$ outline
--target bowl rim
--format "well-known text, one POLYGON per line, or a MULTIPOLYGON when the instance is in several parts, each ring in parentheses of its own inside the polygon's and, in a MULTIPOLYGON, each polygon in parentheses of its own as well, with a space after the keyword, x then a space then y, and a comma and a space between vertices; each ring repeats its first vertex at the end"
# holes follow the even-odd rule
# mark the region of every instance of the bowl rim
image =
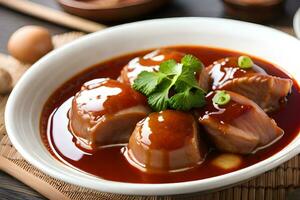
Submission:
POLYGON ((264 26, 242 21, 227 19, 204 17, 181 17, 179 18, 171 18, 148 20, 130 23, 117 26, 84 36, 58 49, 51 52, 41 59, 25 72, 13 90, 8 99, 5 111, 5 122, 8 135, 13 145, 23 157, 30 163, 45 173, 53 177, 66 182, 80 186, 98 190, 98 191, 115 193, 133 195, 164 195, 188 193, 215 189, 225 186, 223 182, 226 178, 226 186, 228 186, 243 181, 267 171, 275 167, 291 158, 300 152, 300 141, 297 145, 295 141, 300 139, 299 132, 297 137, 286 147, 274 155, 262 161, 250 166, 233 172, 218 176, 200 180, 173 183, 151 184, 128 183, 112 181, 101 179, 92 179, 83 186, 81 181, 85 178, 74 179, 58 171, 54 170, 49 166, 38 160, 31 155, 30 152, 23 148, 22 145, 16 136, 17 132, 13 122, 14 111, 14 107, 19 94, 22 90, 22 84, 28 84, 27 79, 43 69, 43 64, 65 50, 86 42, 99 35, 110 32, 119 31, 142 24, 142 25, 165 22, 165 23, 176 22, 177 20, 208 21, 215 23, 226 23, 237 24, 245 26, 252 26, 253 28, 260 29, 274 33, 274 31, 286 38, 295 42, 300 45, 300 41, 289 35, 280 31, 264 26))
POLYGON ((298 9, 294 16, 293 21, 293 25, 294 31, 296 36, 300 39, 300 8, 298 8, 298 9))

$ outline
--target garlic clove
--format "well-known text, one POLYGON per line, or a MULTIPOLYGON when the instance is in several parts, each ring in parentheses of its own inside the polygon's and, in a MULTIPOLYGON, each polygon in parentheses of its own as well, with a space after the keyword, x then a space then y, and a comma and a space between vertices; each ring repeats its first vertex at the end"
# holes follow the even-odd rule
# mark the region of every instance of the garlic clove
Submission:
POLYGON ((229 170, 238 168, 241 165, 242 161, 241 157, 239 155, 227 153, 224 153, 215 158, 212 162, 213 165, 217 167, 221 168, 225 170, 229 170))
POLYGON ((0 94, 5 94, 11 91, 12 87, 12 78, 10 74, 5 70, 1 68, 0 69, 0 94))

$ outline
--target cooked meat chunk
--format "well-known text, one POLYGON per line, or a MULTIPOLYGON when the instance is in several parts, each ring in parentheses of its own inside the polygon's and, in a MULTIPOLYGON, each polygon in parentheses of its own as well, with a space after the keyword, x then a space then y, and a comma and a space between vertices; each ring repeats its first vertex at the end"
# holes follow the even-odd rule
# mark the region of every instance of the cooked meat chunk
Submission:
POLYGON ((84 148, 89 149, 95 149, 104 145, 108 145, 120 143, 127 143, 132 132, 137 122, 146 117, 150 111, 147 106, 147 102, 145 97, 132 89, 126 84, 110 79, 95 79, 84 84, 79 92, 75 96, 72 102, 72 106, 69 112, 69 128, 73 134, 77 139, 78 144, 84 148))
POLYGON ((152 113, 146 118, 138 123, 129 141, 128 150, 128 155, 127 157, 130 163, 142 170, 152 173, 166 172, 174 170, 181 170, 190 168, 202 162, 206 155, 207 151, 198 134, 197 124, 193 116, 190 114, 178 111, 171 110, 168 110, 157 113, 152 113))
POLYGON ((222 89, 233 91, 240 94, 245 96, 257 103, 263 110, 267 112, 275 110, 279 108, 281 102, 285 101, 285 98, 290 91, 292 86, 292 80, 267 75, 255 74, 257 75, 243 77, 234 79, 223 86, 222 89))
MULTIPOLYGON (((158 71, 159 67, 160 64, 164 61, 166 61, 172 59, 178 62, 180 62, 182 58, 183 58, 185 54, 177 51, 166 49, 160 49, 153 51, 143 56, 134 58, 122 69, 121 74, 119 78, 120 81, 132 85, 134 81, 137 77, 140 72, 144 71, 158 71)), ((206 68, 202 68, 200 72, 197 73, 197 78, 199 81, 199 85, 203 90, 207 92, 211 89, 211 79, 206 68)))
POLYGON ((285 98, 291 90, 292 84, 292 80, 273 76, 267 74, 263 69, 258 66, 254 64, 251 68, 247 69, 243 69, 238 66, 238 57, 230 57, 228 58, 222 59, 215 62, 210 66, 208 68, 209 73, 213 81, 213 89, 216 90, 216 89, 227 90, 235 92, 247 97, 252 100, 260 106, 263 110, 267 112, 275 110, 279 108, 281 103, 285 101, 285 98))
POLYGON ((159 68, 160 63, 167 60, 172 59, 177 60, 175 61, 180 62, 182 57, 186 54, 179 52, 166 49, 159 49, 154 51, 153 51, 143 56, 134 58, 123 68, 121 72, 120 81, 129 84, 133 84, 134 80, 137 78, 138 74, 142 72, 143 71, 148 71, 152 72, 153 71, 157 71, 159 68))
POLYGON ((198 77, 198 81, 199 85, 205 92, 209 92, 211 89, 211 87, 212 81, 208 71, 204 66, 199 73, 198 77))
POLYGON ((284 133, 282 129, 278 127, 275 121, 267 116, 263 110, 256 104, 254 102, 243 96, 233 92, 227 91, 230 96, 230 101, 226 104, 221 106, 216 104, 212 100, 216 92, 212 92, 207 95, 207 104, 203 111, 199 111, 198 114, 200 115, 199 120, 200 124, 202 124, 207 131, 214 144, 219 150, 234 153, 246 154, 251 153, 272 143, 281 137, 284 133))

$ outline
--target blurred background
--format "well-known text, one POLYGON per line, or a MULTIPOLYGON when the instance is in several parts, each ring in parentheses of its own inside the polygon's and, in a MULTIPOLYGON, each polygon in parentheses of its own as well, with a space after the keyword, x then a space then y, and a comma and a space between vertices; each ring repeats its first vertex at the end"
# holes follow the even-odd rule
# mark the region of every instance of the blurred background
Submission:
MULTIPOLYGON (((238 19, 255 22, 271 26, 286 28, 292 28, 293 17, 300 5, 300 0, 209 0, 122 0, 31 0, 29 1, 40 4, 56 10, 65 10, 75 15, 96 19, 98 23, 102 23, 108 26, 116 25, 122 23, 155 18, 178 17, 188 16, 211 17, 233 18, 238 19), (136 4, 147 4, 143 7, 136 4)), ((11 7, 3 4, 17 4, 25 1, 15 0, 0 0, 1 5, 0 8, 0 52, 7 53, 6 44, 11 34, 17 29, 25 25, 39 25, 48 28, 52 34, 67 32, 75 29, 62 25, 58 25, 39 18, 30 16, 32 14, 23 14, 34 11, 31 9, 20 12, 11 7)), ((22 8, 22 5, 16 5, 18 6, 22 8)))

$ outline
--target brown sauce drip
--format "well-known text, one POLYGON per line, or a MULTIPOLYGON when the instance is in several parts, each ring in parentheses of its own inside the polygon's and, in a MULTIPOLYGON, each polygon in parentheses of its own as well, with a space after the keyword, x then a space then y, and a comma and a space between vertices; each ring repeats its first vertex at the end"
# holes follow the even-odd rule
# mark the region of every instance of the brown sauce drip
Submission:
MULTIPOLYGON (((44 108, 41 118, 41 135, 44 142, 50 153, 60 160, 79 170, 89 173, 107 180, 137 183, 171 183, 196 180, 207 178, 220 175, 249 166, 268 158, 281 150, 285 147, 298 135, 300 122, 299 114, 300 112, 300 96, 298 84, 294 81, 291 93, 288 97, 287 103, 278 110, 270 115, 285 132, 284 136, 274 144, 253 154, 242 156, 242 162, 238 169, 231 170, 226 170, 219 168, 212 164, 212 160, 221 153, 213 149, 207 156, 205 162, 194 168, 181 172, 158 174, 148 174, 140 171, 129 164, 124 156, 125 147, 123 145, 100 149, 92 153, 87 153, 82 151, 75 145, 73 136, 67 128, 68 124, 67 112, 71 105, 71 101, 66 101, 78 92, 84 82, 97 78, 106 77, 116 79, 119 75, 120 71, 128 62, 134 58, 148 53, 150 51, 142 51, 109 60, 96 65, 82 72, 61 86, 56 92, 51 95, 44 108)), ((241 53, 227 50, 205 47, 182 46, 178 47, 172 47, 174 50, 195 55, 207 66, 212 64, 215 61, 227 57, 244 55, 241 53)), ((252 57, 253 61, 264 69, 268 74, 285 78, 291 78, 278 68, 271 64, 257 58, 252 57)), ((200 126, 200 133, 205 131, 200 126)))
POLYGON ((171 110, 167 110, 162 112, 150 114, 148 118, 145 119, 144 123, 140 129, 141 141, 143 143, 151 149, 155 149, 172 150, 181 148, 186 142, 188 140, 193 136, 193 131, 194 131, 193 127, 194 119, 192 115, 187 113, 176 111, 171 110))

